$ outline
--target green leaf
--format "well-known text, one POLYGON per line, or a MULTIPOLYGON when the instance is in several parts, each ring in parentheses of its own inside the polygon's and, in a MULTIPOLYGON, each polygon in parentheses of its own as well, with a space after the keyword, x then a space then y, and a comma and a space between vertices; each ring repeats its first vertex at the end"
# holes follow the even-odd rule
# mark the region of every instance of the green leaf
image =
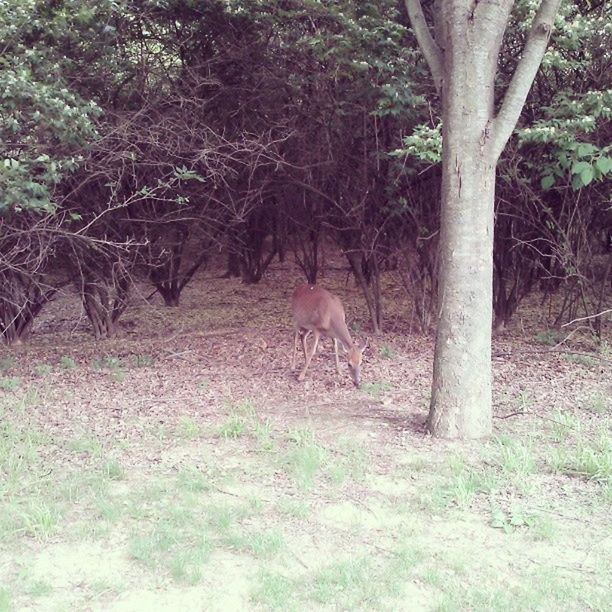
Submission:
POLYGON ((547 175, 541 178, 541 185, 542 189, 547 190, 551 188, 554 184, 555 180, 554 176, 550 175, 547 175))
POLYGON ((589 143, 581 143, 577 148, 577 152, 578 156, 583 157, 588 156, 586 155, 591 155, 597 151, 596 147, 589 143))
POLYGON ((581 173, 580 175, 583 185, 587 185, 592 181, 594 174, 593 168, 594 167, 590 166, 589 167, 584 169, 581 173))
POLYGON ((577 190, 584 186, 582 181, 581 174, 575 174, 572 179, 572 189, 577 190))
POLYGON ((595 161, 595 165, 600 172, 604 175, 612 170, 612 158, 605 156, 601 156, 595 161))
POLYGON ((572 166, 571 172, 576 175, 577 174, 581 174, 586 168, 590 168, 591 166, 592 165, 588 162, 584 161, 576 161, 572 166))

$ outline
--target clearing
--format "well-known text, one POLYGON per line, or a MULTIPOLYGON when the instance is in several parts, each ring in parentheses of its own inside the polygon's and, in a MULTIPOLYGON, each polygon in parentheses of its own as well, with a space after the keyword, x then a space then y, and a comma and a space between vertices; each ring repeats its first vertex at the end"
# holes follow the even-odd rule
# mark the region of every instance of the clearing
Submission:
MULTIPOLYGON (((494 344, 495 436, 482 443, 452 443, 430 439, 424 432, 434 339, 410 332, 402 322, 408 309, 401 287, 387 278, 388 333, 370 339, 361 389, 354 389, 348 376, 336 376, 330 341, 325 341, 302 385, 289 370, 292 336, 288 302, 298 273, 287 264, 271 269, 260 285, 246 286, 205 273, 184 292, 180 309, 170 309, 138 299, 123 317, 116 339, 95 343, 74 297, 66 295, 49 306, 28 344, 0 354, 0 611, 11 610, 343 610, 610 610, 611 559, 612 443, 610 432, 610 345, 591 355, 579 343, 549 351, 558 340, 528 304, 494 344)), ((357 338, 367 326, 366 311, 358 290, 338 270, 328 272, 320 283, 341 295, 357 338)))

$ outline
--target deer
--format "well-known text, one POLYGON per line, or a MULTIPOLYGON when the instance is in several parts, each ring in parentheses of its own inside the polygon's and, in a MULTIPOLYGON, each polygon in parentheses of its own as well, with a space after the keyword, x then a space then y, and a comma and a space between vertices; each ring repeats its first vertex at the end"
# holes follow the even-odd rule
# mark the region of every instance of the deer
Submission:
POLYGON ((304 284, 296 287, 292 297, 292 311, 294 327, 294 346, 291 371, 295 370, 298 345, 300 338, 305 360, 305 365, 298 377, 298 381, 302 382, 317 348, 321 335, 333 339, 336 367, 337 373, 341 374, 338 352, 338 340, 342 345, 347 355, 349 371, 353 384, 358 388, 360 384, 360 369, 363 353, 367 347, 367 343, 362 347, 358 346, 352 339, 345 321, 345 311, 339 298, 323 288, 315 285, 304 284), (312 347, 308 350, 307 339, 311 332, 314 337, 312 347))

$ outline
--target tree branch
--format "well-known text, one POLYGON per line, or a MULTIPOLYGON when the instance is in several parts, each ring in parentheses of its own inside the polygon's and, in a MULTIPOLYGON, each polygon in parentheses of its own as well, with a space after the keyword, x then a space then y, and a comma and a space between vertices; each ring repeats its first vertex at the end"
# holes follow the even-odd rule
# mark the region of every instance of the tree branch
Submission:
POLYGON ((443 56, 442 51, 434 39, 425 19, 420 0, 405 0, 405 4, 409 17, 413 31, 417 39, 420 48, 427 62, 432 74, 437 93, 440 96, 443 77, 443 56))
POLYGON ((518 121, 519 117, 544 55, 553 28, 555 16, 561 0, 542 0, 538 11, 535 17, 524 48, 523 54, 515 71, 505 95, 501 106, 492 126, 493 141, 492 148, 496 159, 500 156, 518 121))

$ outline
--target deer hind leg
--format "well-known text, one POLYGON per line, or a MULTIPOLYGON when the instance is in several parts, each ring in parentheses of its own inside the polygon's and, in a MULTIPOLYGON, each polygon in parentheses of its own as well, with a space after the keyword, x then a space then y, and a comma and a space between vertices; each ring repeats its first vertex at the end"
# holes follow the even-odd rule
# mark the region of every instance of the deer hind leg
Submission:
POLYGON ((302 340, 302 347, 304 355, 305 361, 307 358, 307 339, 310 335, 312 333, 310 329, 306 331, 305 330, 301 336, 302 340))
POLYGON ((298 378, 299 381, 303 381, 307 370, 313 357, 316 352, 318 343, 319 342, 320 334, 315 329, 314 334, 314 341, 310 350, 307 350, 305 339, 303 337, 303 342, 306 359, 306 362, 304 367, 298 378))
POLYGON ((338 353, 338 340, 334 338, 333 342, 334 346, 335 359, 336 369, 338 374, 341 374, 341 372, 338 353))

